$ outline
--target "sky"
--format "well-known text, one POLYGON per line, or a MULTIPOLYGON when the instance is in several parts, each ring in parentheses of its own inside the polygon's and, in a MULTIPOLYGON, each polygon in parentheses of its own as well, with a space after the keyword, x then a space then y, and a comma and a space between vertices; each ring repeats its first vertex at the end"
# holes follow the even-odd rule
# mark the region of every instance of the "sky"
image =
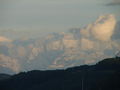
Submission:
MULTIPOLYGON (((99 61, 97 59, 101 60, 104 58, 113 56, 116 51, 119 51, 120 47, 120 35, 119 26, 120 22, 118 24, 117 21, 120 21, 120 4, 120 0, 0 0, 0 45, 1 52, 0 56, 1 60, 0 65, 5 66, 12 69, 16 72, 18 72, 24 68, 28 67, 28 71, 31 68, 36 70, 37 64, 42 68, 42 64, 46 66, 49 62, 47 62, 48 58, 48 57, 46 58, 47 53, 49 57, 50 56, 51 60, 48 61, 51 61, 50 65, 52 63, 52 67, 66 67, 66 60, 70 60, 74 58, 74 60, 78 59, 79 58, 84 60, 85 61, 81 64, 87 64, 99 61), (63 51, 61 55, 56 57, 56 51, 53 57, 50 51, 55 51, 60 50, 61 53, 61 47, 63 47, 63 51), (31 67, 26 60, 30 60, 30 61, 36 60, 33 64, 31 63, 31 67), (52 32, 62 32, 59 34, 53 34, 45 35, 52 32), (47 48, 51 47, 50 48, 46 54, 42 48, 46 46, 45 51, 46 53, 47 48), (41 59, 39 64, 36 59, 37 57, 38 59, 39 54, 41 59), (75 31, 71 28, 80 28, 79 31, 75 31), (5 50, 7 49, 1 46, 5 44, 5 47, 9 48, 9 50, 5 50), (25 62, 25 67, 21 65, 25 62), (75 54, 73 51, 75 46, 75 54), (26 59, 26 56, 30 58, 26 59), (56 46, 58 49, 55 50, 56 46), (52 58, 55 57, 54 61, 52 58), (56 35, 58 35, 57 39, 56 35), (44 53, 45 55, 41 55, 44 53), (21 57, 23 58, 19 58, 19 56, 21 57), (75 38, 74 36, 75 33, 75 38), (48 41, 49 43, 46 42, 48 41), (72 54, 70 53, 73 52, 72 54), (78 55, 77 57, 75 56, 78 55)), ((78 64, 82 62, 79 62, 79 63, 75 61, 78 64)))
POLYGON ((4 30, 8 29, 13 30, 27 30, 38 31, 42 33, 51 32, 58 32, 65 31, 71 28, 79 28, 83 27, 92 22, 95 21, 98 16, 106 14, 113 14, 116 16, 117 20, 120 20, 120 11, 119 13, 120 5, 120 0, 0 0, 0 30, 4 30))

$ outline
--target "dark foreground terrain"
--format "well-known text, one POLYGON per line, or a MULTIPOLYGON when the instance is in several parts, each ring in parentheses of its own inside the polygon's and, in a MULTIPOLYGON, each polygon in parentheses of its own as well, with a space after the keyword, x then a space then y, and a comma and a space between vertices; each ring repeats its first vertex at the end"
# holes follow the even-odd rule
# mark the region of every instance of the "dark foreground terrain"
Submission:
POLYGON ((91 65, 91 66, 86 65, 70 68, 69 68, 65 70, 56 70, 42 71, 36 70, 27 72, 23 72, 16 75, 11 76, 4 74, 0 74, 0 90, 120 90, 120 58, 116 57, 118 58, 109 58, 101 61, 95 65, 91 65))

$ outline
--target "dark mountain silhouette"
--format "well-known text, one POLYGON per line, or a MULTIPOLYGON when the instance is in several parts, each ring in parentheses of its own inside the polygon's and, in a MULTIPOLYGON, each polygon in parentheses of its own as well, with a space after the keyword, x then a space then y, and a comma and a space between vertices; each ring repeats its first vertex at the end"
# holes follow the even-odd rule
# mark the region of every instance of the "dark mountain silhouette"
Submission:
POLYGON ((0 74, 0 81, 3 80, 9 79, 11 76, 12 75, 4 74, 0 74))
POLYGON ((18 74, 14 75, 7 79, 3 80, 0 81, 0 90, 120 90, 120 58, 118 57, 114 58, 111 58, 105 59, 99 62, 95 65, 87 65, 79 66, 71 68, 69 68, 65 70, 51 70, 43 71, 35 70, 27 72, 22 72, 18 74))

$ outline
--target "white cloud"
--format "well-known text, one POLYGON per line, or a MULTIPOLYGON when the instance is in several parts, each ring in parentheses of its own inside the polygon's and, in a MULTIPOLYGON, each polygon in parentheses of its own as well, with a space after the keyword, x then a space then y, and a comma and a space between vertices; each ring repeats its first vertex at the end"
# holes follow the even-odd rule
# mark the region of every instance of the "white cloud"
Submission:
POLYGON ((120 44, 111 38, 114 35, 115 31, 116 24, 116 20, 114 16, 115 15, 102 15, 104 16, 100 16, 95 22, 90 24, 84 28, 80 30, 80 35, 79 40, 76 41, 74 38, 70 38, 71 35, 68 35, 67 38, 72 39, 72 41, 70 40, 66 41, 65 45, 68 46, 73 47, 71 46, 76 46, 76 47, 75 51, 71 51, 71 49, 66 50, 66 55, 65 53, 62 55, 66 56, 64 58, 60 56, 58 59, 56 59, 53 65, 55 65, 59 67, 59 65, 61 65, 61 63, 59 64, 58 62, 62 62, 67 61, 74 60, 75 63, 75 60, 81 60, 78 62, 82 62, 79 64, 92 64, 98 62, 98 61, 103 59, 105 58, 112 57, 113 54, 114 56, 114 52, 120 48, 120 44), (76 42, 76 43, 73 42, 77 41, 76 42))
POLYGON ((0 66, 10 68, 12 70, 17 73, 20 71, 20 64, 19 64, 17 59, 9 57, 10 56, 6 56, 2 54, 0 54, 0 66))
MULTIPOLYGON (((115 15, 103 15, 105 16, 100 16, 95 22, 90 24, 86 27, 80 30, 80 34, 79 32, 75 33, 62 33, 62 39, 56 39, 56 41, 53 40, 52 42, 46 44, 46 48, 45 51, 48 50, 58 50, 58 51, 62 50, 62 54, 61 52, 60 55, 56 56, 53 55, 54 59, 53 65, 50 65, 49 69, 50 68, 64 68, 71 65, 89 64, 94 63, 98 61, 98 59, 101 60, 104 58, 110 57, 110 55, 112 56, 114 53, 113 54, 107 54, 105 53, 110 53, 115 51, 119 49, 120 47, 120 43, 117 42, 117 39, 116 41, 110 38, 115 35, 116 31, 115 33, 116 20, 114 16, 115 15), (79 34, 79 36, 78 36, 75 34, 79 34), (50 48, 52 49, 49 49, 50 48)), ((4 67, 8 67, 12 69, 17 72, 22 69, 18 62, 17 59, 14 59, 10 57, 4 55, 0 55, 0 65, 3 65, 4 67)), ((18 56, 24 57, 24 56, 28 55, 30 61, 26 61, 30 63, 32 59, 33 60, 35 60, 35 56, 38 56, 40 52, 40 50, 42 50, 43 53, 45 49, 41 49, 32 45, 30 45, 31 49, 29 47, 30 52, 30 56, 26 53, 28 52, 24 51, 28 49, 24 47, 19 47, 17 48, 18 56)), ((9 41, 9 39, 1 37, 1 41, 9 41)), ((54 37, 49 36, 45 39, 52 40, 52 37, 54 40, 54 37)), ((45 44, 40 44, 40 46, 43 45, 44 45, 45 44)), ((29 64, 27 64, 28 66, 28 70, 29 68, 29 64)), ((37 43, 41 43, 43 42, 39 42, 37 43)), ((40 58, 44 58, 44 54, 43 57, 40 58)), ((48 54, 51 53, 50 51, 48 54)), ((19 57, 18 59, 20 60, 19 57)), ((37 45, 39 46, 39 44, 37 45)), ((41 46, 43 47, 45 46, 41 46)), ((41 62, 42 64, 42 61, 41 62)), ((39 62, 38 63, 39 65, 39 62)), ((34 68, 34 65, 33 66, 34 68)))
POLYGON ((86 51, 85 54, 86 57, 80 57, 83 58, 87 61, 84 62, 89 62, 88 60, 89 58, 96 61, 98 58, 102 60, 104 58, 111 57, 109 56, 113 54, 114 56, 114 52, 120 48, 120 44, 116 41, 112 39, 112 36, 114 36, 116 32, 115 31, 116 28, 115 28, 117 24, 116 25, 116 20, 114 16, 115 15, 102 15, 104 16, 100 16, 95 22, 90 24, 84 28, 80 30, 81 38, 81 49, 83 52, 86 51), (88 54, 87 52, 89 51, 92 52, 88 54), (99 52, 101 53, 94 54, 94 53, 97 53, 95 52, 99 52), (111 54, 104 54, 106 53, 113 53, 111 54), (93 55, 90 54, 92 54, 93 52, 93 55))
POLYGON ((114 32, 116 23, 116 19, 115 19, 114 15, 103 15, 105 16, 100 16, 96 21, 96 22, 89 25, 81 31, 81 34, 84 36, 90 37, 90 36, 97 40, 103 41, 107 41, 111 40, 111 38, 114 32))
POLYGON ((94 42, 88 39, 84 38, 82 38, 81 41, 81 46, 82 50, 89 50, 94 48, 94 42))
POLYGON ((98 20, 95 22, 91 28, 92 31, 91 31, 94 37, 99 40, 103 41, 107 41, 110 40, 112 35, 113 35, 116 23, 115 17, 112 15, 106 15, 104 16, 100 16, 98 20))
POLYGON ((1 37, 0 35, 0 42, 10 42, 13 41, 5 37, 1 37))

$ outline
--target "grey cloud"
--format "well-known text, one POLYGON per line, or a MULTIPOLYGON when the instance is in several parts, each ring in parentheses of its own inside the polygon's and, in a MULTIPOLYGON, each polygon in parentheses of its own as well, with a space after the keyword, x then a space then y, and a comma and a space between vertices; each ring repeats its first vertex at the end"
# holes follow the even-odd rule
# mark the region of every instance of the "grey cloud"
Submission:
POLYGON ((120 5, 120 0, 112 0, 111 2, 106 5, 120 5))
POLYGON ((116 26, 115 31, 112 37, 113 38, 111 39, 118 40, 120 39, 120 21, 119 21, 116 26))

